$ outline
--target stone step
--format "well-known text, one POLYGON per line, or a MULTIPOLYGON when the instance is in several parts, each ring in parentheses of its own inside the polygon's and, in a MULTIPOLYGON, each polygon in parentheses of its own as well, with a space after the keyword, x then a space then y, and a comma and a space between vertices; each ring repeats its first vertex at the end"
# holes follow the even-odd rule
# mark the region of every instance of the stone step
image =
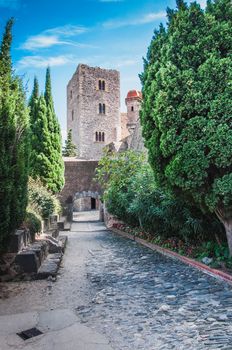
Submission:
POLYGON ((49 254, 42 264, 38 270, 37 276, 37 279, 45 279, 49 277, 50 276, 55 277, 59 268, 62 258, 63 254, 61 253, 57 253, 53 254, 49 254))

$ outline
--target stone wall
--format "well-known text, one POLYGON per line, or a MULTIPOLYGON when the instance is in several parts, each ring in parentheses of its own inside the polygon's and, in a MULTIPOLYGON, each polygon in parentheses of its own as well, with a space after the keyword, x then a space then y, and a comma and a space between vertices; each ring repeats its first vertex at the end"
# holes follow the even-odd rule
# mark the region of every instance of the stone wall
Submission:
POLYGON ((140 152, 147 153, 147 150, 144 145, 144 141, 142 135, 142 129, 139 118, 136 125, 136 126, 130 140, 129 149, 131 149, 140 152))
POLYGON ((94 192, 101 193, 101 189, 99 184, 94 180, 96 169, 98 165, 98 161, 86 161, 78 159, 72 158, 64 158, 65 166, 65 185, 63 189, 60 194, 60 198, 62 205, 66 205, 74 200, 75 194, 78 192, 90 192, 88 191, 94 192))
POLYGON ((70 81, 67 88, 67 128, 72 130, 73 142, 76 144, 79 158, 84 159, 89 159, 99 160, 102 154, 102 150, 107 143, 118 141, 121 137, 120 102, 120 76, 118 71, 102 69, 97 67, 93 68, 83 64, 78 66, 77 70, 70 81), (104 140, 96 141, 96 132, 104 133, 104 140), (99 113, 99 104, 105 105, 105 113, 99 113), (104 90, 99 89, 99 80, 104 81, 105 86, 104 90))

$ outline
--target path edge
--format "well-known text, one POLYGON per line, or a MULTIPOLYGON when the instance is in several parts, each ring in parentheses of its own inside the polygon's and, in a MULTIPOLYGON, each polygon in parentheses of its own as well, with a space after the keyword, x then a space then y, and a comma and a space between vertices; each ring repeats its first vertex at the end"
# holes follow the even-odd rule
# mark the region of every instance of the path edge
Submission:
POLYGON ((124 232, 118 229, 111 227, 107 228, 112 232, 117 234, 125 238, 127 238, 136 242, 154 251, 156 251, 160 253, 165 256, 178 260, 199 270, 206 274, 207 274, 217 279, 228 283, 232 286, 232 275, 230 275, 225 272, 218 270, 212 268, 202 263, 187 257, 181 255, 166 248, 161 247, 153 243, 148 242, 145 240, 124 232))

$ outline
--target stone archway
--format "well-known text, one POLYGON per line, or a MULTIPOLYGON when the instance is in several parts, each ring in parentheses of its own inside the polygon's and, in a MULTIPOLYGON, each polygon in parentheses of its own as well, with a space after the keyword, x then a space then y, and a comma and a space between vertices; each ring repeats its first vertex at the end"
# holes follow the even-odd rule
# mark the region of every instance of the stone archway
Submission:
POLYGON ((95 191, 82 191, 75 193, 75 194, 73 198, 73 212, 87 211, 94 210, 99 210, 100 206, 100 196, 99 192, 95 191))

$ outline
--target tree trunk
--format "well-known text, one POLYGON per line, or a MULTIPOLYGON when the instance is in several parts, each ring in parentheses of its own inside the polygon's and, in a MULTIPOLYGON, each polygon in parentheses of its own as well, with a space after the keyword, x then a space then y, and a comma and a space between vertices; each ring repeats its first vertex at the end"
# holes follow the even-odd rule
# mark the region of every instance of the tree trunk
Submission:
POLYGON ((228 217, 228 213, 223 213, 223 211, 221 210, 216 210, 215 212, 217 216, 221 222, 224 226, 227 238, 228 247, 229 249, 230 257, 232 257, 232 216, 228 217))
POLYGON ((231 258, 232 256, 232 218, 231 220, 227 220, 224 224, 223 222, 225 228, 227 239, 230 255, 231 258))

